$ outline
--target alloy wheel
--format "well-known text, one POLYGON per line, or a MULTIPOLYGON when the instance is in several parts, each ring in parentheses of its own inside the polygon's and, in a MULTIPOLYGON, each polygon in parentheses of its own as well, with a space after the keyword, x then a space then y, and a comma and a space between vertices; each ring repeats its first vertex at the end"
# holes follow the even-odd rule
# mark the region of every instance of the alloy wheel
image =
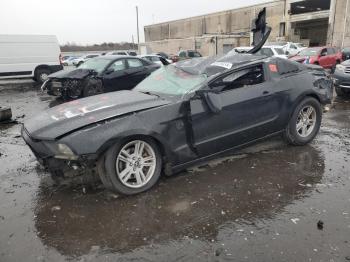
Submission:
POLYGON ((156 156, 155 152, 151 145, 144 141, 140 140, 135 140, 130 142, 123 146, 118 155, 116 161, 116 169, 119 180, 126 186, 132 188, 139 188, 144 186, 148 183, 155 173, 157 163, 156 156))
POLYGON ((309 136, 313 131, 316 125, 317 117, 316 111, 315 108, 310 105, 307 105, 300 110, 297 120, 296 126, 296 130, 299 136, 303 137, 304 138, 309 136))

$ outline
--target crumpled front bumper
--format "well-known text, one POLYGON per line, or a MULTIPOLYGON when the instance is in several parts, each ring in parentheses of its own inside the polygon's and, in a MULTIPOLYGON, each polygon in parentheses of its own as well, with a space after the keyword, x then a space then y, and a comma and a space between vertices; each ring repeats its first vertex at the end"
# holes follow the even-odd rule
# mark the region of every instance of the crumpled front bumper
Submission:
POLYGON ((56 96, 62 96, 62 95, 64 92, 64 88, 62 82, 56 80, 50 79, 49 79, 45 81, 41 87, 41 89, 44 93, 45 89, 49 95, 56 96))
POLYGON ((75 169, 73 170, 79 169, 92 168, 96 165, 97 155, 87 155, 81 156, 76 160, 71 160, 59 159, 55 158, 53 153, 51 151, 45 144, 43 141, 32 139, 24 126, 22 126, 21 133, 22 137, 33 153, 37 159, 39 163, 50 171, 62 171, 64 172, 68 170, 75 169))

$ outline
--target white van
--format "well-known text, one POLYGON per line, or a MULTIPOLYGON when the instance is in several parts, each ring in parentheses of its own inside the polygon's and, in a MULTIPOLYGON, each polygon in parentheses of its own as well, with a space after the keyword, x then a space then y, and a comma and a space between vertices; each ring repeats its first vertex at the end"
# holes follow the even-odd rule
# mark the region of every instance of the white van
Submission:
POLYGON ((39 82, 43 82, 47 79, 48 75, 63 69, 60 59, 60 48, 56 36, 50 35, 0 35, 0 79, 17 78, 25 78, 30 77, 39 82))

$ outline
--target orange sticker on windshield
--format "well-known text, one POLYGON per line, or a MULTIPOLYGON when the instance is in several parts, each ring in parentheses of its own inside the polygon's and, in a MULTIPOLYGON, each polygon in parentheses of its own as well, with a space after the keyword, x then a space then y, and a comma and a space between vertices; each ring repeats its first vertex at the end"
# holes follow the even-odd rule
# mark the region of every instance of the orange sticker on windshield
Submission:
POLYGON ((269 64, 269 68, 271 72, 278 72, 277 67, 275 64, 269 64))

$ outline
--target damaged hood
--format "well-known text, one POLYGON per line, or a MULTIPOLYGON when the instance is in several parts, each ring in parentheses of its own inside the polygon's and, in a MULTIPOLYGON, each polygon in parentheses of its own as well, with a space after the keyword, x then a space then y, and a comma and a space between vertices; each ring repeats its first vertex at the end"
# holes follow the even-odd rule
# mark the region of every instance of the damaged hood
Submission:
POLYGON ((115 92, 99 95, 77 100, 54 107, 45 111, 24 123, 24 127, 28 132, 32 138, 40 140, 53 140, 56 138, 94 123, 120 116, 130 113, 170 104, 172 102, 160 98, 135 91, 119 91, 115 92))
POLYGON ((94 72, 93 70, 89 69, 73 69, 69 70, 62 70, 55 73, 49 75, 49 78, 52 79, 83 79, 94 72))

